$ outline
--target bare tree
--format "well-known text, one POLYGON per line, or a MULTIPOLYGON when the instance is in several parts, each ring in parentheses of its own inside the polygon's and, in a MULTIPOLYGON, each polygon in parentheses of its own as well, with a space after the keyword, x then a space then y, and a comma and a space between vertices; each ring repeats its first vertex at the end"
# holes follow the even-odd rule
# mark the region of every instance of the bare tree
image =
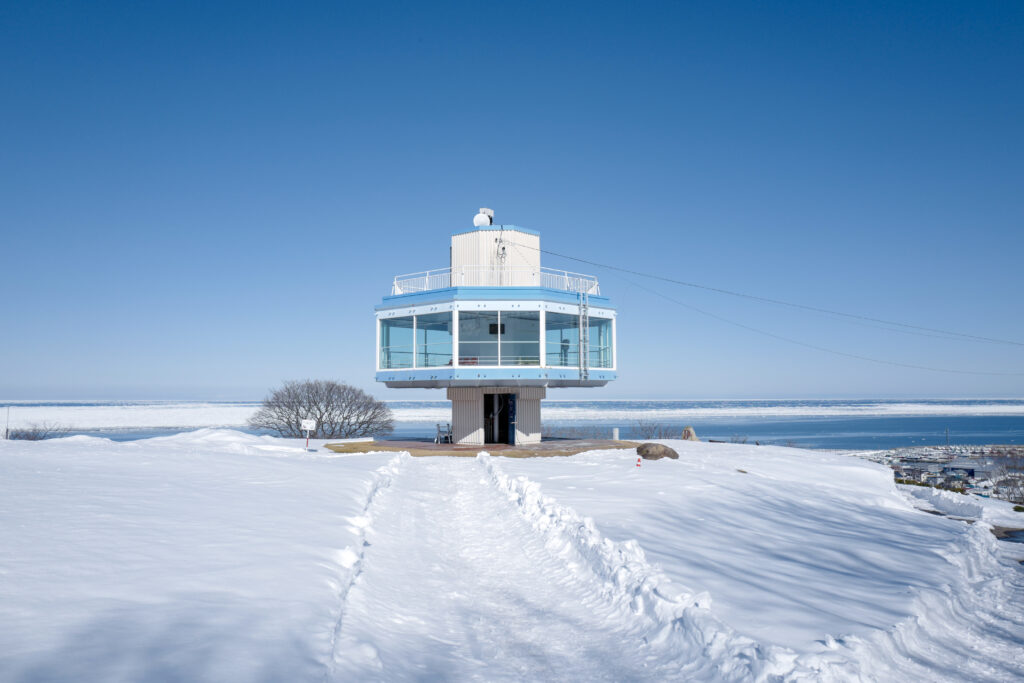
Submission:
POLYGON ((996 495, 1005 500, 1018 504, 1024 504, 1024 455, 1013 449, 998 449, 991 452, 995 457, 994 461, 996 465, 992 473, 992 478, 996 495))
POLYGON ((679 430, 650 420, 638 419, 633 422, 632 431, 641 439, 666 439, 679 438, 679 430))
POLYGON ((250 427, 275 431, 283 436, 294 437, 305 436, 300 424, 303 419, 316 419, 317 429, 310 434, 315 438, 352 438, 385 435, 393 432, 393 416, 390 407, 358 388, 340 382, 319 380, 287 381, 279 388, 274 390, 265 398, 261 407, 249 421, 250 427))
POLYGON ((66 436, 70 431, 70 427, 66 427, 55 423, 45 423, 33 424, 18 428, 10 429, 7 434, 7 438, 13 440, 22 440, 35 441, 66 436))

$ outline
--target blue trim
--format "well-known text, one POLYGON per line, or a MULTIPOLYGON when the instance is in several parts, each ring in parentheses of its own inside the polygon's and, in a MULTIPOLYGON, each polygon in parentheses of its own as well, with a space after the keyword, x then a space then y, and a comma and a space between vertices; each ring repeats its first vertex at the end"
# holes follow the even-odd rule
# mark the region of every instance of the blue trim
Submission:
POLYGON ((537 236, 539 237, 540 233, 534 230, 528 229, 513 225, 491 225, 485 226, 475 227, 471 229, 457 231, 452 233, 452 237, 459 235, 482 231, 498 231, 502 230, 511 231, 516 231, 537 236))
MULTIPOLYGON (((485 380, 564 380, 579 381, 579 369, 571 368, 507 367, 491 368, 466 366, 457 368, 432 368, 384 370, 377 372, 375 378, 378 382, 401 381, 423 381, 427 382, 444 381, 456 382, 463 381, 479 382, 485 380)), ((589 369, 589 380, 610 381, 616 379, 617 373, 611 370, 589 369)))
MULTIPOLYGON (((468 300, 501 301, 533 301, 538 300, 557 303, 575 304, 579 300, 577 294, 549 288, 537 287, 452 287, 409 294, 383 296, 382 303, 375 306, 375 311, 414 306, 468 300)), ((615 310, 608 297, 591 295, 588 299, 590 306, 615 310)))

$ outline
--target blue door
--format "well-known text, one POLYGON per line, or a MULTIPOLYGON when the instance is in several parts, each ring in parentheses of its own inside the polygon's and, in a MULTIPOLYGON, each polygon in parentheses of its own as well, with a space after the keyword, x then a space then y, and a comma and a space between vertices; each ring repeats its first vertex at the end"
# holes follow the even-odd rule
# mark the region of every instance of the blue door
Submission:
POLYGON ((516 440, 517 396, 516 394, 509 394, 508 407, 508 443, 515 446, 516 440))

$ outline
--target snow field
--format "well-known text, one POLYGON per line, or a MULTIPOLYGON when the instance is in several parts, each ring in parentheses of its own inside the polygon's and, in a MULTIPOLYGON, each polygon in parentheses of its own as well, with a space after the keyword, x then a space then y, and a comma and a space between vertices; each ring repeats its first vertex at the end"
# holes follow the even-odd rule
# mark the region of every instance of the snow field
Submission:
POLYGON ((656 657, 642 644, 643 626, 626 607, 604 599, 580 564, 568 565, 561 554, 552 553, 544 541, 494 487, 485 470, 472 459, 408 457, 386 492, 376 499, 372 509, 374 520, 367 533, 368 548, 344 608, 335 672, 340 680, 538 680, 586 680, 663 679, 667 672, 663 658, 656 657))
POLYGON ((122 444, 83 436, 38 443, 0 442, 0 680, 191 680, 318 680, 323 676, 337 625, 339 596, 351 580, 352 554, 361 548, 361 529, 350 521, 361 517, 366 501, 380 480, 381 456, 330 457, 305 453, 297 441, 202 429, 190 434, 122 444))
MULTIPOLYGON (((595 402, 582 406, 570 401, 545 401, 542 410, 544 421, 554 424, 606 423, 613 416, 624 428, 638 420, 674 423, 729 419, 787 419, 865 417, 996 416, 1024 416, 1024 402, 967 403, 913 402, 896 403, 867 401, 861 404, 820 402, 781 404, 736 401, 704 406, 657 406, 658 402, 632 401, 595 402)), ((83 431, 133 429, 190 429, 206 427, 244 427, 259 406, 259 402, 232 402, 144 401, 102 404, 69 402, 53 405, 32 405, 14 401, 10 413, 11 427, 17 428, 42 423, 55 423, 83 431)), ((431 423, 451 421, 451 407, 440 400, 420 404, 413 402, 399 402, 392 405, 398 423, 431 423)))
POLYGON ((709 610, 711 599, 706 592, 695 595, 672 583, 658 568, 648 563, 644 553, 635 540, 616 542, 601 535, 590 518, 583 519, 574 511, 541 494, 539 485, 522 476, 513 478, 502 473, 488 454, 480 454, 480 458, 496 486, 519 508, 520 512, 543 537, 548 548, 560 556, 570 569, 591 575, 594 592, 610 603, 643 619, 646 633, 642 643, 656 647, 671 664, 672 675, 711 680, 741 680, 762 678, 766 674, 786 671, 794 658, 777 648, 764 649, 751 639, 740 636, 712 616, 709 610))
POLYGON ((145 402, 103 405, 83 404, 44 405, 40 406, 12 404, 10 412, 10 427, 16 428, 45 423, 62 425, 77 430, 156 429, 230 427, 244 427, 259 407, 259 403, 145 402))
MULTIPOLYGON (((850 458, 793 449, 666 441, 680 453, 681 460, 646 462, 638 470, 633 451, 589 453, 564 461, 493 459, 489 462, 541 524, 589 548, 627 595, 667 595, 678 601, 678 590, 709 609, 707 632, 727 658, 735 656, 720 643, 741 644, 744 637, 761 645, 744 651, 751 662, 750 679, 781 674, 786 678, 824 680, 886 680, 908 676, 914 680, 1016 680, 1024 674, 1024 575, 982 522, 971 525, 918 512, 895 487, 887 468, 850 458), (645 565, 661 568, 661 577, 645 565), (710 593, 712 604, 697 591, 710 593)), ((646 600, 659 620, 691 637, 701 630, 674 616, 671 602, 646 600)))
POLYGON ((887 468, 857 458, 795 449, 670 441, 680 460, 636 463, 634 451, 599 451, 566 458, 414 458, 405 454, 344 455, 305 451, 301 441, 206 430, 122 444, 83 436, 36 443, 0 442, 0 680, 606 680, 1020 680, 1024 675, 1024 571, 990 532, 990 522, 1012 527, 1017 514, 996 502, 897 489, 887 468), (973 525, 923 512, 915 504, 977 519, 973 525))

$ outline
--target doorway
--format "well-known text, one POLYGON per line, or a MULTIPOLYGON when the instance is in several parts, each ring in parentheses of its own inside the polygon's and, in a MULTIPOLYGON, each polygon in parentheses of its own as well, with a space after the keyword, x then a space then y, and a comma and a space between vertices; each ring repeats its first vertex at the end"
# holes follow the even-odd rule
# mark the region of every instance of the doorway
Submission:
POLYGON ((515 444, 516 422, 516 394, 489 394, 485 393, 483 402, 484 432, 484 443, 492 443, 515 444))

